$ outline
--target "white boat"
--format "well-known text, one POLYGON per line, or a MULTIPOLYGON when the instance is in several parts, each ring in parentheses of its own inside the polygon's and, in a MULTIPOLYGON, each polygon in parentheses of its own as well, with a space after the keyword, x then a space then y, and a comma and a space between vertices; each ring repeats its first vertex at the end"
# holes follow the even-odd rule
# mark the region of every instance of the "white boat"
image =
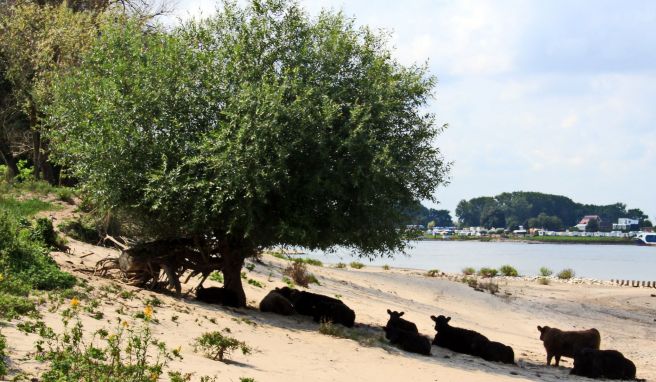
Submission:
POLYGON ((638 245, 656 246, 656 233, 642 232, 641 232, 636 236, 635 240, 638 245))

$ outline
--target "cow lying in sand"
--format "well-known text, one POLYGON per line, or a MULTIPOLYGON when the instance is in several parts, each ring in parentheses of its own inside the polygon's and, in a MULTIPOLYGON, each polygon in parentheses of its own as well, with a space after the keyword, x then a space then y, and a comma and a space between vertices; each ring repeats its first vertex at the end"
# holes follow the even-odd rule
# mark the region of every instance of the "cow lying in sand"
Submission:
POLYGON ((542 340, 547 353, 547 365, 550 365, 551 359, 555 357, 555 366, 559 365, 560 358, 563 356, 573 358, 576 353, 586 348, 598 350, 600 346, 600 334, 598 330, 594 328, 588 330, 576 331, 563 331, 559 329, 546 326, 536 326, 540 332, 540 340, 542 340))
POLYGON ((623 356, 623 354, 615 350, 597 350, 586 348, 576 353, 574 357, 574 365, 571 374, 594 378, 621 379, 626 380, 635 379, 636 373, 636 367, 634 363, 623 356))

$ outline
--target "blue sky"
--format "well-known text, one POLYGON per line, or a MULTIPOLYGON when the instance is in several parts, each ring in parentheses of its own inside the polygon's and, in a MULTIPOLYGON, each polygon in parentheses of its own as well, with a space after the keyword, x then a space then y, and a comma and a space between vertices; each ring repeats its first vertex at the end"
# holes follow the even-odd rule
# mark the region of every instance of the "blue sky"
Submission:
MULTIPOLYGON (((608 204, 623 201, 630 208, 640 208, 656 221, 656 1, 561 1, 504 1, 428 1, 300 0, 301 4, 313 15, 323 8, 341 9, 360 23, 392 32, 391 44, 399 61, 407 64, 428 61, 431 71, 439 81, 431 108, 437 115, 438 124, 450 124, 436 143, 453 165, 451 184, 437 190, 438 207, 454 211, 459 200, 509 191, 537 191, 564 195, 583 203, 608 204)), ((178 0, 175 15, 182 18, 211 14, 216 6, 213 0, 178 0)))

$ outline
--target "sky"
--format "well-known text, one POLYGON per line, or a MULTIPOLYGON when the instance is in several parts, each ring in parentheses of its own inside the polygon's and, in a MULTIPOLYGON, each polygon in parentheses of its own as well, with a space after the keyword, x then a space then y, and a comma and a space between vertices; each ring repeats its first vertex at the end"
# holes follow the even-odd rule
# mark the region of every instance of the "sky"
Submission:
MULTIPOLYGON (((390 42, 397 60, 406 65, 426 62, 439 81, 429 109, 437 115, 437 123, 449 126, 436 142, 447 160, 453 162, 450 184, 435 191, 438 203, 425 203, 431 207, 454 211, 460 200, 515 191, 534 191, 564 195, 577 202, 595 204, 627 203, 628 208, 640 208, 656 222, 656 1, 553 0, 547 1, 482 0, 434 1, 299 0, 300 4, 312 15, 324 8, 340 10, 360 24, 393 33, 390 42)), ((212 14, 217 4, 212 0, 178 0, 174 17, 182 19, 212 14)))

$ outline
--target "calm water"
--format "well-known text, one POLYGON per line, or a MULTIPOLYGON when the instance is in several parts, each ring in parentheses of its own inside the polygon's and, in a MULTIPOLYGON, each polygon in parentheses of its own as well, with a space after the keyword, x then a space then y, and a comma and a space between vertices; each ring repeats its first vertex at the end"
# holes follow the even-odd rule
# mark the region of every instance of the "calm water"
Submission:
MULTIPOLYGON (((506 264, 512 265, 523 275, 537 275, 540 267, 545 266, 557 272, 565 268, 573 268, 579 277, 606 279, 656 280, 656 247, 645 247, 626 245, 579 245, 557 244, 535 244, 504 242, 476 242, 420 241, 412 243, 414 248, 410 249, 407 256, 397 255, 393 258, 378 258, 370 262, 366 259, 358 260, 365 264, 418 269, 437 269, 447 272, 459 272, 465 267, 499 267, 506 264)), ((349 255, 348 251, 338 249, 336 253, 311 252, 306 255, 327 263, 348 262, 358 259, 349 255)))

